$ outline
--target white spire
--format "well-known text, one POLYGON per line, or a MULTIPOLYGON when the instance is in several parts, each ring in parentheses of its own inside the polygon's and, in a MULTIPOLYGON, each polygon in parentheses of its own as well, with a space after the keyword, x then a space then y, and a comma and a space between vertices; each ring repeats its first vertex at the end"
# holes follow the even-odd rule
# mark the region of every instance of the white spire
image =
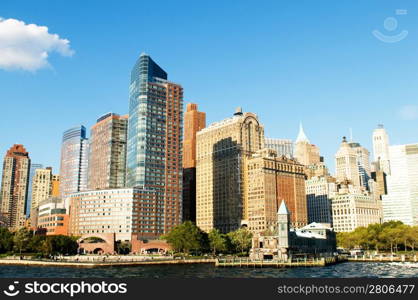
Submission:
POLYGON ((296 143, 303 142, 310 143, 305 133, 303 128, 302 123, 300 123, 298 136, 296 140, 296 143))
POLYGON ((278 213, 280 215, 289 215, 289 213, 288 209, 284 200, 282 200, 282 201, 279 208, 278 213))

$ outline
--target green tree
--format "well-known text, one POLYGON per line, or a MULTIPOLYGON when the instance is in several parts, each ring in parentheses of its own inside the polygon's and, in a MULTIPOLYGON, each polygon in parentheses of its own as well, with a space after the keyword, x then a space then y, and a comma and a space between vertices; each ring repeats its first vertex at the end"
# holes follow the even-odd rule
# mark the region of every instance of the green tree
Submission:
POLYGON ((204 251, 207 246, 207 235, 191 221, 187 221, 173 228, 169 233, 162 237, 164 239, 170 244, 174 251, 178 252, 182 252, 188 254, 192 251, 204 251))
POLYGON ((119 254, 129 254, 131 251, 131 243, 129 242, 125 242, 121 241, 116 243, 116 252, 119 254))
POLYGON ((212 229, 209 233, 208 235, 210 247, 213 253, 213 255, 216 255, 217 252, 226 251, 227 249, 227 244, 226 239, 224 235, 220 233, 218 229, 212 229))
POLYGON ((0 227, 0 253, 5 253, 11 251, 13 248, 13 235, 8 229, 4 227, 0 227))
POLYGON ((14 247, 15 251, 19 252, 21 255, 22 251, 24 251, 28 250, 29 243, 31 240, 33 233, 24 227, 21 228, 15 232, 13 239, 14 247))
POLYGON ((42 246, 42 253, 45 255, 73 255, 77 253, 78 247, 77 243, 76 238, 62 235, 56 235, 54 236, 47 236, 45 240, 43 241, 42 246))
POLYGON ((39 252, 37 253, 43 252, 43 244, 46 237, 45 235, 33 235, 35 236, 31 236, 31 238, 28 244, 27 250, 33 252, 39 252))
POLYGON ((252 233, 245 227, 243 227, 235 231, 228 233, 229 239, 230 237, 231 242, 234 247, 236 251, 241 253, 248 252, 251 247, 252 243, 252 233))

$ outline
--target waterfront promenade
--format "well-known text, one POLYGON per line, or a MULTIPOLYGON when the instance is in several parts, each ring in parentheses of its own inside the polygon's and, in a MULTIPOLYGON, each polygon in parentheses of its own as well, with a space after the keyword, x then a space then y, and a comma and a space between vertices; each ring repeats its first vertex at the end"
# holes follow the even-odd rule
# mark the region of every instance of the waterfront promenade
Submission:
POLYGON ((382 255, 378 256, 339 256, 307 259, 301 258, 286 261, 264 260, 251 260, 248 258, 241 258, 237 257, 231 258, 184 258, 169 256, 149 256, 115 255, 111 256, 91 255, 63 256, 52 259, 45 259, 26 257, 11 256, 0 259, 0 265, 45 266, 78 267, 85 268, 123 266, 169 265, 204 264, 210 264, 222 268, 284 268, 307 267, 323 267, 344 262, 360 263, 385 262, 383 263, 400 262, 398 263, 408 262, 417 263, 417 256, 407 256, 403 255, 397 256, 386 256, 382 255))

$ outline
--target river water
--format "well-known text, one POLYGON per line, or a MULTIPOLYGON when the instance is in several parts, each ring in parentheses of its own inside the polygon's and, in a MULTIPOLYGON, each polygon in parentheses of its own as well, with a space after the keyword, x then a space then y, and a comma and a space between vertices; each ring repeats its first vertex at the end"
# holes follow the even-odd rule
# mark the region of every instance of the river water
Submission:
POLYGON ((30 277, 45 278, 49 277, 58 278, 307 278, 312 277, 335 278, 362 277, 378 277, 401 278, 418 277, 418 263, 375 263, 347 262, 325 267, 293 268, 217 268, 211 264, 178 265, 160 266, 162 265, 147 266, 117 267, 83 268, 59 267, 39 267, 17 266, 0 266, 0 278, 19 278, 30 277))

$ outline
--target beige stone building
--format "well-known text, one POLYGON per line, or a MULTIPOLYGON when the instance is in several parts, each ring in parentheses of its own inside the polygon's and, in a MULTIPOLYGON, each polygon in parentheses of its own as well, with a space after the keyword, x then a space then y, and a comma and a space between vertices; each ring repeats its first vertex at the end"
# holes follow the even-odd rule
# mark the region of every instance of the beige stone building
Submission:
POLYGON ((302 124, 300 125, 299 133, 295 143, 295 157, 300 164, 307 166, 319 164, 321 160, 319 148, 315 144, 311 144, 304 131, 302 124))
POLYGON ((32 185, 32 195, 31 210, 30 214, 31 218, 31 226, 36 227, 37 225, 37 217, 38 215, 37 211, 40 203, 48 199, 52 194, 52 183, 53 181, 52 168, 48 167, 48 168, 37 169, 33 178, 32 185))
POLYGON ((358 157, 356 151, 347 141, 344 136, 340 147, 335 156, 336 168, 336 176, 337 182, 345 182, 343 181, 348 180, 356 187, 360 186, 360 176, 358 164, 358 157))
POLYGON ((243 113, 239 108, 234 116, 225 120, 213 124, 197 133, 196 170, 196 223, 203 230, 208 232, 215 227, 222 232, 228 232, 238 229, 248 216, 245 192, 245 170, 246 160, 254 153, 264 147, 264 127, 260 123, 257 116, 252 113, 243 113))
POLYGON ((249 230, 256 234, 262 234, 271 232, 275 230, 277 212, 281 201, 285 202, 290 211, 290 219, 292 227, 300 228, 307 225, 307 210, 305 190, 305 179, 304 166, 292 159, 282 156, 278 157, 276 151, 269 149, 263 149, 254 154, 247 160, 246 167, 247 174, 245 183, 246 193, 245 192, 247 206, 248 224, 249 230))
POLYGON ((376 201, 373 195, 357 186, 350 185, 348 181, 340 185, 338 191, 333 195, 331 203, 332 209, 333 227, 336 232, 350 232, 361 226, 367 227, 369 224, 381 223, 382 215, 380 201, 376 201))

